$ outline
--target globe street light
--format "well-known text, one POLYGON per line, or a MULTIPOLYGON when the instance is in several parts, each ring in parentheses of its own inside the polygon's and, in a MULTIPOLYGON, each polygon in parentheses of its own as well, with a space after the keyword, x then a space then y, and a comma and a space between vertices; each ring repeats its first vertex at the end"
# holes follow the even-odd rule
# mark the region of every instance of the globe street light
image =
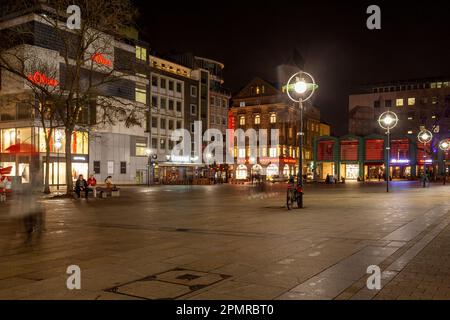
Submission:
POLYGON ((424 160, 423 179, 423 186, 425 189, 426 185, 427 176, 426 169, 426 160, 425 162, 426 154, 425 156, 426 150, 426 144, 430 143, 432 141, 433 135, 430 131, 426 129, 422 129, 418 134, 418 141, 424 145, 424 154, 423 156, 424 160))
POLYGON ((303 102, 309 100, 313 95, 315 91, 318 87, 312 75, 304 71, 300 71, 291 76, 287 83, 286 88, 286 92, 289 98, 294 102, 299 104, 300 113, 299 152, 299 161, 298 182, 298 186, 301 191, 299 195, 300 199, 299 206, 301 209, 303 206, 303 139, 303 102))
POLYGON ((397 114, 391 111, 387 111, 383 113, 379 116, 378 122, 380 127, 386 130, 387 130, 387 145, 386 147, 387 153, 386 174, 385 172, 386 180, 386 191, 389 192, 390 169, 390 130, 394 128, 397 124, 398 122, 398 118, 397 114))
POLYGON ((443 182, 444 186, 446 183, 447 171, 446 166, 446 162, 447 154, 450 149, 450 138, 449 138, 442 140, 439 144, 439 148, 444 152, 443 159, 443 167, 444 173, 443 182))

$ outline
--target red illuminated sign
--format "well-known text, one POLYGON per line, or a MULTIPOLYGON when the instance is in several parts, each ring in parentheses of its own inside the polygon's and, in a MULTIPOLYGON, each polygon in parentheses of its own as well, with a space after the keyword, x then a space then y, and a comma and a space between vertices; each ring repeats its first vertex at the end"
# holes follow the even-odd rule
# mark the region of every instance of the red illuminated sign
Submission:
POLYGON ((39 72, 35 72, 34 74, 28 76, 28 79, 32 82, 36 84, 42 85, 46 85, 54 87, 58 86, 59 83, 58 82, 56 79, 48 78, 46 75, 39 72))
POLYGON ((96 53, 91 57, 92 61, 97 62, 95 63, 100 64, 106 66, 111 66, 111 61, 106 58, 100 53, 96 53))

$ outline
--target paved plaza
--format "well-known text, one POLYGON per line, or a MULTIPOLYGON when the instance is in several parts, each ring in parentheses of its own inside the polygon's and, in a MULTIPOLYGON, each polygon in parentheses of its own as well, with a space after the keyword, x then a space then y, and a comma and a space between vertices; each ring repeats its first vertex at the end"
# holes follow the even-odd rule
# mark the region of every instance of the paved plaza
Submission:
POLYGON ((45 226, 27 238, 21 219, 17 218, 17 204, 12 201, 2 205, 0 213, 0 299, 312 299, 450 299, 450 185, 433 184, 428 188, 421 188, 418 182, 393 182, 392 193, 386 194, 383 183, 331 185, 310 185, 306 186, 305 209, 288 211, 284 206, 285 186, 273 185, 264 192, 246 185, 123 187, 119 198, 79 200, 65 199, 46 199, 42 204, 45 209, 45 226), (369 290, 366 285, 367 269, 371 265, 380 266, 382 290, 369 290), (81 290, 68 290, 66 268, 75 264, 81 268, 81 290))

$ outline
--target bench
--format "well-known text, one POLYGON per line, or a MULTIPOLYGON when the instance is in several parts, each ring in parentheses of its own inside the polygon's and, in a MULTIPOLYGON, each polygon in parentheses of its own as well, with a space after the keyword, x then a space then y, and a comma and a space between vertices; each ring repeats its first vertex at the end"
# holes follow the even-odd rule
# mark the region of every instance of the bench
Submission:
POLYGON ((113 197, 120 197, 120 189, 118 188, 111 188, 113 189, 102 187, 97 187, 96 189, 97 193, 97 197, 102 198, 107 198, 108 196, 113 197))

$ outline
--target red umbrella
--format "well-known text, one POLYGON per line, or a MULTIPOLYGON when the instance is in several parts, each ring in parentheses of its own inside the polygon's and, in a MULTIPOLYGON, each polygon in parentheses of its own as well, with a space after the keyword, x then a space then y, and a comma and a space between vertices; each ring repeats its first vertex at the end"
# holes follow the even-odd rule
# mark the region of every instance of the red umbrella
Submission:
POLYGON ((19 154, 23 153, 28 154, 33 154, 38 153, 34 145, 27 143, 20 143, 9 146, 6 150, 8 153, 19 154))

